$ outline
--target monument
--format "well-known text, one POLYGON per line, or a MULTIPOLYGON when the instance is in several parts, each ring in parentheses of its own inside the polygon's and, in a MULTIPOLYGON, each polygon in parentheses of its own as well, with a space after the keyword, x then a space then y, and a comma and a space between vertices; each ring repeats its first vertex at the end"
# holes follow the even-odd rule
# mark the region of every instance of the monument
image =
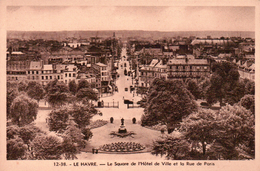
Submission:
POLYGON ((124 125, 124 119, 122 117, 121 121, 121 125, 119 129, 118 128, 118 133, 127 133, 127 130, 124 125))

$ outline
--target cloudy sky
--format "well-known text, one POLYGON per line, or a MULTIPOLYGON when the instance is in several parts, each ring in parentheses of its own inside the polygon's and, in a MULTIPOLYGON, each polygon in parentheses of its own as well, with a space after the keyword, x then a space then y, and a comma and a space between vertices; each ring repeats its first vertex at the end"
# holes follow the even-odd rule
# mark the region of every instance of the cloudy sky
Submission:
POLYGON ((99 6, 91 7, 86 6, 80 7, 50 6, 7 6, 7 30, 36 31, 50 31, 73 30, 130 30, 175 31, 201 31, 206 30, 229 31, 255 31, 255 7, 168 7, 151 6, 143 7, 136 7, 132 6, 126 7, 97 7, 99 6))

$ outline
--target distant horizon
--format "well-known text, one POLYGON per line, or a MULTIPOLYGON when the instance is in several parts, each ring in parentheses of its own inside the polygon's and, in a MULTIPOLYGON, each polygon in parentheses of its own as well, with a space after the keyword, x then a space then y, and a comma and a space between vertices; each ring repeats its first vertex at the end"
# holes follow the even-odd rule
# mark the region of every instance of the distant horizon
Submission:
POLYGON ((7 25, 6 30, 25 31, 74 31, 85 30, 89 31, 93 30, 136 30, 168 32, 177 31, 188 31, 191 29, 197 31, 213 30, 220 31, 224 30, 229 31, 235 30, 242 31, 255 31, 255 7, 251 6, 7 6, 7 25))
POLYGON ((116 37, 124 38, 133 37, 137 37, 157 39, 168 37, 168 38, 180 36, 183 37, 188 37, 193 36, 197 37, 202 38, 209 36, 213 38, 228 37, 232 37, 255 38, 255 31, 209 31, 211 30, 203 31, 159 31, 137 30, 81 30, 73 31, 69 30, 59 31, 24 31, 8 30, 7 33, 7 38, 30 39, 50 39, 63 40, 69 37, 82 38, 87 38, 95 36, 107 38, 108 37, 112 37, 114 32, 116 35, 116 37))

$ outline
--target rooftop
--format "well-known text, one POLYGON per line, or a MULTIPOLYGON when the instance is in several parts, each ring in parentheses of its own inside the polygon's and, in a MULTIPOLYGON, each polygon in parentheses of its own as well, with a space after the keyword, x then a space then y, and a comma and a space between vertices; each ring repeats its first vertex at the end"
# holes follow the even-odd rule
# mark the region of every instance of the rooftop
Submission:
POLYGON ((185 59, 181 58, 183 59, 170 59, 167 64, 169 65, 170 63, 170 65, 173 64, 208 64, 207 60, 205 59, 185 59))

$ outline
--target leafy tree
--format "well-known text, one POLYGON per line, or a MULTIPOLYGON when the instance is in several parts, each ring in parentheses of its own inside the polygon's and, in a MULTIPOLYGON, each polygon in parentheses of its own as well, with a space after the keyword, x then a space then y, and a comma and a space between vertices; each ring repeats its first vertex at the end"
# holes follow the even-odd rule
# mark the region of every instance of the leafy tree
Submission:
POLYGON ((90 120, 94 115, 98 113, 98 112, 94 107, 92 104, 88 103, 83 103, 85 104, 79 103, 74 103, 72 106, 70 112, 69 110, 70 116, 72 116, 74 121, 78 126, 80 129, 84 128, 88 125, 90 124, 90 120))
POLYGON ((33 154, 34 159, 38 159, 43 160, 41 159, 48 160, 54 160, 61 159, 61 155, 63 154, 63 149, 62 144, 63 140, 62 138, 55 135, 37 135, 33 140, 31 144, 32 148, 33 154))
POLYGON ((84 135, 82 134, 80 129, 76 127, 76 124, 73 124, 73 121, 67 128, 63 134, 63 140, 64 138, 63 145, 63 152, 66 160, 67 159, 77 159, 76 154, 79 153, 81 148, 85 147, 84 135))
POLYGON ((151 153, 154 155, 162 155, 160 156, 166 155, 166 158, 169 159, 176 160, 189 159, 188 155, 189 155, 190 148, 188 147, 190 146, 188 142, 186 141, 184 136, 177 137, 170 135, 165 136, 167 137, 162 137, 158 139, 153 142, 152 149, 151 153))
POLYGON ((94 89, 88 88, 83 88, 81 89, 77 92, 76 97, 81 100, 85 100, 89 101, 87 100, 92 100, 97 101, 98 99, 97 94, 92 90, 94 89))
POLYGON ((206 146, 214 141, 216 132, 215 127, 215 123, 214 123, 217 117, 217 116, 213 110, 205 109, 201 109, 199 110, 189 115, 189 116, 185 118, 181 124, 181 127, 184 132, 184 134, 186 137, 188 139, 192 141, 197 141, 201 143, 202 145, 203 155, 207 154, 206 153, 206 146))
POLYGON ((6 134, 7 138, 8 139, 14 139, 16 135, 17 137, 19 134, 19 127, 16 125, 9 125, 11 126, 7 126, 6 131, 7 129, 7 136, 6 134))
MULTIPOLYGON (((213 144, 212 148, 215 148, 216 144, 221 147, 219 151, 220 155, 225 159, 238 159, 239 155, 238 149, 239 149, 241 145, 250 148, 251 154, 255 155, 254 154, 255 149, 254 145, 255 133, 255 121, 254 116, 250 111, 239 105, 236 105, 232 106, 229 105, 222 107, 219 112, 217 120, 218 120, 216 127, 218 128, 215 144, 213 144)), ((254 156, 251 157, 254 158, 254 156)))
POLYGON ((206 91, 207 92, 210 86, 210 79, 206 77, 202 77, 198 80, 198 84, 200 91, 201 89, 201 97, 206 98, 206 93, 207 95, 206 91))
MULTIPOLYGON (((210 82, 211 84, 209 89, 210 93, 215 95, 211 97, 216 99, 210 101, 219 101, 221 106, 222 105, 224 104, 223 101, 226 97, 227 91, 230 91, 235 86, 239 79, 239 77, 240 77, 236 66, 230 62, 223 62, 219 63, 214 63, 212 67, 212 71, 213 73, 210 79, 210 82)), ((209 100, 211 98, 205 98, 209 100)))
POLYGON ((57 82, 59 81, 57 79, 53 81, 48 83, 45 89, 47 93, 47 99, 48 103, 49 103, 53 106, 60 106, 66 103, 70 97, 69 90, 66 84, 61 82, 57 82))
POLYGON ((185 87, 182 81, 176 80, 167 80, 167 81, 160 79, 155 79, 149 89, 147 99, 147 104, 145 109, 145 113, 142 117, 142 125, 147 125, 152 126, 161 123, 166 125, 169 133, 173 130, 173 127, 180 122, 182 118, 197 110, 197 106, 194 100, 193 96, 185 87))
POLYGON ((27 150, 27 146, 23 141, 22 139, 17 136, 15 136, 11 139, 8 139, 7 142, 7 160, 12 160, 23 159, 25 157, 27 150))
POLYGON ((77 90, 77 85, 75 81, 76 80, 73 80, 69 82, 69 90, 74 96, 76 94, 77 90))
POLYGON ((249 94, 254 95, 255 93, 255 82, 254 81, 246 80, 245 81, 245 94, 249 94))
POLYGON ((22 159, 32 159, 31 156, 30 152, 31 152, 30 144, 32 140, 36 137, 36 135, 44 133, 39 129, 39 128, 31 124, 20 127, 16 126, 18 125, 12 125, 7 127, 7 140, 10 146, 9 147, 8 155, 15 156, 15 151, 11 151, 11 150, 15 150, 15 148, 21 148, 25 147, 28 149, 22 149, 24 150, 23 155, 17 154, 21 157, 16 157, 16 159, 20 158, 20 160, 22 155, 22 159))
POLYGON ((27 81, 20 81, 18 84, 18 91, 22 92, 21 91, 27 92, 25 91, 27 91, 27 87, 28 85, 27 81))
POLYGON ((94 107, 92 104, 88 103, 83 104, 81 103, 77 103, 67 106, 63 106, 59 108, 52 111, 49 115, 48 123, 50 131, 63 132, 69 124, 70 119, 71 120, 75 120, 74 121, 80 129, 84 128, 88 125, 90 124, 90 120, 94 115, 98 113, 98 112, 94 107))
POLYGON ((34 121, 36 118, 38 110, 38 104, 36 100, 30 98, 25 94, 21 94, 13 100, 13 102, 10 108, 11 108, 11 112, 10 116, 12 120, 13 123, 18 124, 18 126, 22 126, 30 123, 34 121))
POLYGON ((244 82, 240 81, 237 82, 232 85, 234 86, 229 89, 231 90, 227 90, 226 93, 225 102, 226 102, 231 105, 235 105, 234 104, 239 102, 241 98, 245 95, 245 86, 244 82))
POLYGON ((78 91, 83 88, 90 88, 91 87, 88 81, 84 79, 80 79, 82 80, 79 80, 77 88, 77 92, 78 91))
POLYGON ((51 131, 59 132, 63 132, 65 130, 69 123, 69 110, 70 110, 68 106, 63 106, 57 109, 52 110, 50 114, 49 115, 48 122, 50 132, 51 131))
POLYGON ((7 98, 6 96, 7 100, 7 118, 10 118, 10 110, 11 112, 10 108, 14 99, 18 96, 19 93, 17 88, 15 86, 15 88, 13 87, 9 84, 7 84, 7 98))
POLYGON ((19 128, 19 137, 21 137, 23 139, 24 143, 28 145, 29 146, 30 146, 30 142, 39 134, 43 133, 39 128, 31 124, 30 124, 19 128))
POLYGON ((205 98, 207 102, 210 106, 217 102, 216 93, 214 92, 214 88, 212 87, 208 87, 206 90, 205 98))
POLYGON ((246 95, 242 98, 241 99, 239 103, 241 105, 245 108, 249 110, 254 114, 255 114, 255 96, 253 95, 248 95, 250 94, 246 95))
POLYGON ((30 97, 38 101, 38 103, 41 98, 42 100, 45 94, 45 92, 41 84, 35 81, 32 81, 28 83, 27 93, 29 97, 30 97))
POLYGON ((199 86, 195 80, 189 79, 186 84, 187 84, 187 88, 192 94, 195 98, 196 99, 202 98, 201 97, 202 92, 199 86))
POLYGON ((92 138, 93 134, 89 128, 84 128, 83 127, 82 132, 84 136, 84 140, 88 140, 87 141, 91 138, 92 138))

